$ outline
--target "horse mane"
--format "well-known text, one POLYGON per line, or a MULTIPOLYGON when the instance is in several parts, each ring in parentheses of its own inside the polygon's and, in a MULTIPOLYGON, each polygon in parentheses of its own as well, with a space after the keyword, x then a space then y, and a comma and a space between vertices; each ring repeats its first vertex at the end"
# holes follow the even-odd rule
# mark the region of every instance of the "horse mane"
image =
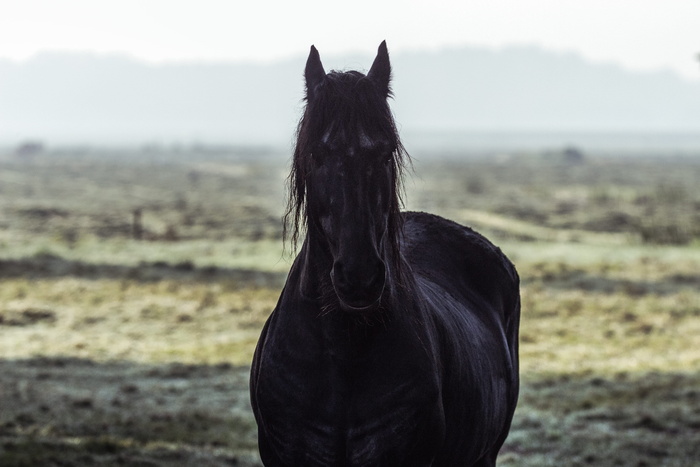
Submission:
POLYGON ((309 227, 306 205, 306 180, 313 163, 311 156, 315 144, 319 142, 326 131, 342 128, 346 135, 358 137, 362 129, 369 133, 370 138, 379 134, 389 141, 393 150, 392 165, 393 183, 388 224, 387 239, 390 243, 394 262, 399 266, 399 238, 402 227, 402 219, 400 210, 403 205, 403 172, 410 163, 410 157, 401 143, 396 124, 386 98, 393 96, 390 89, 388 95, 384 95, 366 75, 356 71, 343 72, 334 70, 327 74, 323 82, 312 91, 308 89, 305 98, 306 105, 296 131, 296 143, 294 148, 291 171, 288 180, 288 195, 283 234, 284 242, 291 241, 292 250, 296 250, 299 238, 309 227))

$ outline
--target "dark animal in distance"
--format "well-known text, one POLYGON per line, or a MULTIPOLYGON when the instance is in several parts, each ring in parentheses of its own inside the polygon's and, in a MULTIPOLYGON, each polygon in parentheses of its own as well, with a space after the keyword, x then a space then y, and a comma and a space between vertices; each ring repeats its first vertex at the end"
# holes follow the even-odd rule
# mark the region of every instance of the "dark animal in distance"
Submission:
POLYGON ((300 122, 292 165, 287 223, 294 245, 304 231, 303 243, 291 269, 277 305, 262 330, 253 361, 250 382, 251 400, 258 426, 259 450, 265 466, 492 466, 509 430, 518 397, 518 333, 520 312, 519 279, 511 262, 488 240, 472 230, 435 215, 400 211, 401 175, 407 159, 388 104, 391 68, 384 41, 368 73, 325 71, 313 45, 305 69, 306 107, 300 122))

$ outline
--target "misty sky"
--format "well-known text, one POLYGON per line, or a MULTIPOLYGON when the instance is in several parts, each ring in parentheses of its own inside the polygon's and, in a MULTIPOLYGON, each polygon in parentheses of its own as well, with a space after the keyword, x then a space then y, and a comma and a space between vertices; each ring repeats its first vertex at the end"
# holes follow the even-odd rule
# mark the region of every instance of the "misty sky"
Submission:
POLYGON ((432 49, 464 45, 498 47, 529 44, 560 51, 574 51, 591 60, 618 63, 631 70, 671 69, 688 80, 700 81, 700 36, 697 32, 700 15, 700 0, 504 0, 474 1, 356 0, 352 2, 333 2, 326 0, 276 0, 266 1, 210 0, 187 1, 179 0, 0 0, 0 58, 22 60, 44 50, 115 52, 154 62, 174 61, 271 60, 306 54, 311 43, 315 44, 325 55, 346 52, 373 53, 380 41, 386 38, 392 52, 415 49, 432 49))

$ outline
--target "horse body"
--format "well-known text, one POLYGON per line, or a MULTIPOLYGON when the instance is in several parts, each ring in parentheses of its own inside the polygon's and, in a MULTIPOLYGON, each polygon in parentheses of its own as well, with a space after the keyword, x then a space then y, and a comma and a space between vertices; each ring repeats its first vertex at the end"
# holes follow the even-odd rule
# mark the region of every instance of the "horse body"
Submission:
MULTIPOLYGON (((305 207, 306 236, 276 307, 264 327, 254 357, 251 374, 251 400, 258 424, 260 456, 267 466, 449 466, 492 465, 507 434, 518 397, 517 336, 520 304, 517 273, 505 256, 485 238, 467 228, 433 215, 407 212, 399 214, 396 196, 398 141, 390 131, 374 131, 386 118, 372 124, 354 122, 324 119, 315 132, 305 127, 318 113, 317 99, 327 106, 323 93, 331 78, 362 94, 346 101, 346 106, 369 95, 385 98, 388 94, 388 59, 384 43, 367 77, 359 74, 326 77, 314 48, 307 63, 307 119, 301 121, 292 182, 293 196, 297 193, 296 221, 305 207), (306 153, 317 153, 305 161, 306 153)), ((330 116, 344 110, 336 104, 330 116)))
POLYGON ((520 305, 517 272, 505 256, 485 238, 472 230, 436 216, 422 213, 408 213, 405 225, 405 242, 402 246, 417 283, 417 288, 432 320, 432 335, 439 342, 438 363, 441 367, 441 390, 447 431, 444 444, 434 466, 494 465, 496 456, 507 435, 518 395, 518 334, 520 305))

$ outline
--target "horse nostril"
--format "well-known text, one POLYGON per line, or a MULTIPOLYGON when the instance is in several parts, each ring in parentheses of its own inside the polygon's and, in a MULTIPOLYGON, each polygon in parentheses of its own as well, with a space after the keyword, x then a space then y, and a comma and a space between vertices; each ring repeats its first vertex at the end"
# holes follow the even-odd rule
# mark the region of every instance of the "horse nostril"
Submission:
POLYGON ((379 282, 383 283, 385 279, 386 268, 383 262, 379 260, 376 267, 373 275, 368 283, 368 285, 378 284, 379 282))
POLYGON ((344 270, 344 266, 340 262, 336 261, 333 266, 331 273, 331 277, 334 284, 341 287, 346 287, 347 281, 344 270))

